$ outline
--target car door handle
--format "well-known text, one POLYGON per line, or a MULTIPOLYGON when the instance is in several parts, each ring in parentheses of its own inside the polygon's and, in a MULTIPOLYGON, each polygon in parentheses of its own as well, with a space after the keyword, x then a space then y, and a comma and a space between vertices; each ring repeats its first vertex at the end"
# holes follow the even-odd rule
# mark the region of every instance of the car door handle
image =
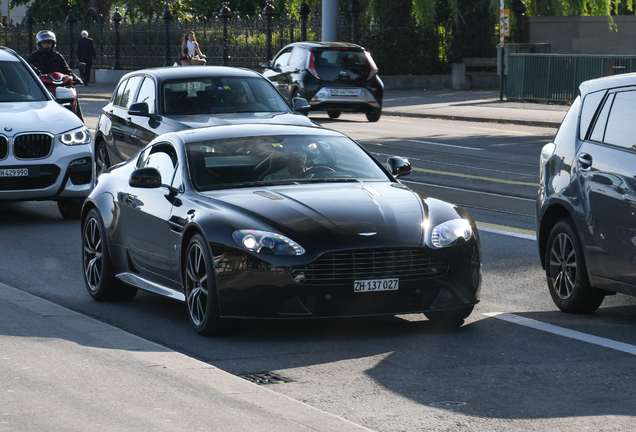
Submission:
POLYGON ((579 154, 577 159, 578 161, 578 165, 581 171, 588 171, 591 169, 592 163, 592 156, 586 153, 582 153, 580 154, 579 154))
POLYGON ((126 124, 129 125, 132 123, 132 119, 131 117, 127 117, 126 120, 126 124))

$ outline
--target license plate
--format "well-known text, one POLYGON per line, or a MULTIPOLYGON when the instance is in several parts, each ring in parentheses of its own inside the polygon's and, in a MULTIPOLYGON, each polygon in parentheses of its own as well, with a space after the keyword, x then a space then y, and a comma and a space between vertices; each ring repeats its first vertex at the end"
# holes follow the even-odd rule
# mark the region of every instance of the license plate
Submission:
POLYGON ((358 94, 358 90, 356 89, 331 89, 331 95, 334 96, 357 96, 358 94))
POLYGON ((386 279, 358 280, 354 281, 354 292, 384 291, 398 290, 399 284, 399 278, 388 278, 386 279))
POLYGON ((0 177, 27 177, 29 174, 28 168, 13 168, 9 169, 0 169, 0 177))

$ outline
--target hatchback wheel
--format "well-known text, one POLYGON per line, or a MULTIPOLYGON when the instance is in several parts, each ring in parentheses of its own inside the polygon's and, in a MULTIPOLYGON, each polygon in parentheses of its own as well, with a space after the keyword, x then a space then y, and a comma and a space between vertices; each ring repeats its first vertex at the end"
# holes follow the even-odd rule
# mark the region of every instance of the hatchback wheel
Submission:
POLYGON ((185 258, 185 267, 184 281, 189 319, 194 328, 199 334, 208 336, 221 334, 227 332, 227 322, 221 318, 216 289, 215 277, 212 258, 209 245, 200 234, 196 234, 190 241, 185 258))
POLYGON ((370 111, 366 112, 366 116, 369 122, 376 122, 380 119, 381 115, 381 107, 379 108, 372 108, 370 111))
POLYGON ((96 178, 105 171, 111 166, 108 154, 105 143, 101 140, 97 146, 95 158, 96 166, 96 178))
POLYGON ((580 241, 572 220, 568 218, 560 221, 553 228, 548 240, 546 254, 546 273, 549 290, 553 301, 560 310, 570 313, 590 313, 599 308, 605 296, 590 286, 585 259, 580 241))
POLYGON ((84 280, 88 291, 92 298, 99 301, 114 300, 124 300, 133 298, 137 294, 137 289, 127 285, 117 279, 114 273, 106 239, 105 230, 101 217, 96 209, 92 209, 88 214, 84 222, 82 229, 82 240, 83 258, 84 280))
POLYGON ((341 111, 327 111, 328 116, 332 119, 336 119, 340 117, 341 113, 341 111))

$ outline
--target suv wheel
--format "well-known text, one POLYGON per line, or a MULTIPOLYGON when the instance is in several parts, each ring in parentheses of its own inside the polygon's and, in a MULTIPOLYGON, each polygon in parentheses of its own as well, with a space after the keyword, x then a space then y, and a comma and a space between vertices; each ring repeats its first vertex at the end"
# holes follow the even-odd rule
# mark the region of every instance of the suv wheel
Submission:
POLYGON ((66 219, 79 219, 80 217, 83 201, 82 199, 68 198, 57 200, 59 213, 66 219))
POLYGON ((558 222, 552 230, 548 239, 545 262, 548 287, 553 301, 560 310, 570 313, 590 313, 597 310, 605 296, 590 286, 583 250, 575 227, 571 219, 567 218, 558 222))
POLYGON ((381 107, 379 108, 372 108, 370 111, 366 112, 366 116, 369 122, 376 122, 380 119, 381 115, 381 107))
POLYGON ((104 141, 101 141, 97 144, 95 157, 96 167, 96 179, 103 172, 107 170, 110 166, 110 162, 107 150, 104 141))

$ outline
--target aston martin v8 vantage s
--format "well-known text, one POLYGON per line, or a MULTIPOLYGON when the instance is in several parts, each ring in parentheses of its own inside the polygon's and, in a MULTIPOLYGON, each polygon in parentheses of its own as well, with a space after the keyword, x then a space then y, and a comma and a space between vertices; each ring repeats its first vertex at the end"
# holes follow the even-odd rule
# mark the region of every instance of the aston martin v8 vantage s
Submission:
POLYGON ((83 206, 81 222, 85 282, 90 295, 96 300, 130 299, 141 289, 186 302, 189 318, 197 333, 211 335, 231 330, 232 318, 320 318, 424 313, 430 320, 460 326, 479 300, 481 281, 480 239, 472 216, 463 208, 410 190, 397 179, 412 172, 409 161, 395 156, 388 159, 386 168, 355 142, 339 132, 312 127, 283 125, 226 125, 168 133, 155 138, 134 157, 105 171, 83 206))

